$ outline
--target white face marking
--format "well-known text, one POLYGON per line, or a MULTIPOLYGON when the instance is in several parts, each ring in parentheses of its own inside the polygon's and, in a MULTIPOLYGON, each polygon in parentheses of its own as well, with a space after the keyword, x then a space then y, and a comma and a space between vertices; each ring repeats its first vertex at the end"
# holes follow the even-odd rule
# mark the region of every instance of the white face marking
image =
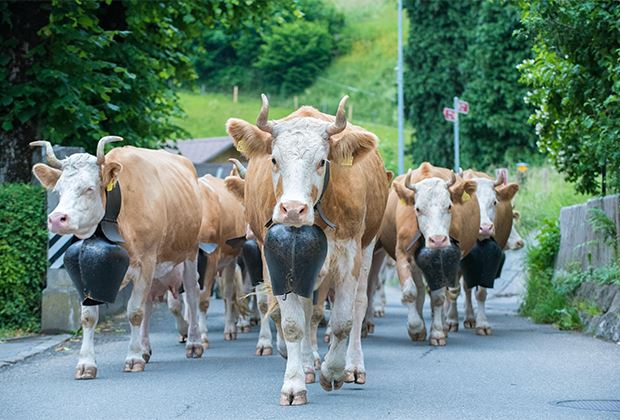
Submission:
POLYGON ((494 184, 495 181, 484 178, 473 178, 477 185, 476 195, 478 199, 480 210, 480 228, 479 239, 487 239, 495 234, 494 220, 495 222, 497 199, 494 184))
POLYGON ((314 118, 295 118, 277 124, 274 128, 272 148, 272 163, 273 167, 272 178, 275 191, 280 181, 282 186, 282 194, 279 198, 273 211, 272 219, 276 223, 281 223, 295 226, 310 225, 314 224, 314 212, 313 207, 318 197, 312 197, 313 186, 317 189, 319 196, 322 189, 325 172, 324 163, 328 156, 329 146, 326 130, 328 123, 314 118))
POLYGON ((51 219, 56 214, 62 214, 67 216, 66 223, 61 228, 50 222, 50 228, 54 233, 63 234, 73 234, 82 239, 92 235, 105 213, 101 191, 102 191, 100 170, 95 157, 85 153, 78 153, 70 156, 63 161, 62 172, 53 190, 59 194, 60 198, 58 205, 50 214, 51 219))
POLYGON ((449 231, 451 223, 451 208, 452 204, 446 181, 439 178, 427 178, 415 184, 415 206, 418 224, 420 232, 424 236, 427 247, 432 247, 431 241, 431 237, 444 237, 449 238, 449 231))

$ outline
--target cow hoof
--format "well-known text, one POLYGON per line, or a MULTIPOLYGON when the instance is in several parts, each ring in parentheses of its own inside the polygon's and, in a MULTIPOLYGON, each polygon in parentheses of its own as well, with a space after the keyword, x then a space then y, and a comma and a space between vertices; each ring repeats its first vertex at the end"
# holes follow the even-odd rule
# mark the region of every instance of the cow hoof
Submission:
POLYGON ((241 332, 244 333, 250 333, 251 331, 251 327, 248 325, 241 327, 241 332))
POLYGON ((273 353, 272 347, 257 347, 256 350, 256 355, 259 356, 271 356, 273 353))
POLYGON ((344 381, 342 380, 335 380, 331 383, 321 372, 320 377, 320 382, 321 386, 324 390, 329 392, 333 390, 338 390, 343 387, 344 381))
POLYGON ((202 344, 203 350, 205 350, 209 348, 209 343, 208 339, 203 339, 202 344))
POLYGON ((419 331, 412 331, 412 329, 408 328, 408 333, 412 341, 425 341, 427 332, 425 327, 424 327, 419 331))
POLYGON ((74 378, 77 380, 84 380, 95 379, 97 374, 97 367, 95 366, 90 366, 78 365, 75 372, 74 378))
POLYGON ((378 311, 374 311, 374 316, 377 317, 384 317, 384 311, 382 310, 376 310, 378 311))
POLYGON ((187 339, 187 335, 183 334, 182 333, 179 337, 179 343, 186 343, 187 339))
POLYGON ((447 321, 447 331, 450 332, 458 332, 459 327, 458 322, 451 321, 447 321))
POLYGON ((324 342, 324 343, 329 344, 331 339, 331 338, 330 334, 325 334, 323 338, 324 342))
POLYGON ((446 339, 443 337, 436 338, 432 337, 431 336, 429 344, 432 346, 445 346, 446 344, 446 339))
POLYGON ((366 373, 364 372, 360 372, 356 370, 351 371, 347 370, 345 373, 344 382, 349 383, 356 383, 362 385, 366 383, 366 373))
POLYGON ((490 326, 486 327, 477 327, 476 330, 476 334, 479 335, 484 336, 488 336, 492 335, 492 330, 490 326))
POLYGON ((152 350, 150 348, 147 353, 147 351, 145 351, 142 353, 142 357, 146 363, 148 363, 152 354, 152 350))
POLYGON ((475 320, 467 319, 463 321, 463 324, 465 329, 471 329, 475 328, 476 325, 475 320))
POLYGON ((314 366, 315 370, 320 370, 321 366, 321 360, 320 358, 316 358, 314 362, 314 366))
POLYGON ((145 367, 145 361, 141 359, 140 360, 132 359, 128 359, 130 360, 126 360, 123 369, 124 372, 143 372, 145 367))
POLYGON ((315 383, 316 379, 316 376, 314 371, 307 371, 305 374, 305 382, 306 384, 310 384, 315 383))
POLYGON ((201 358, 203 354, 204 350, 202 344, 187 344, 186 347, 186 358, 201 358))
POLYGON ((225 331, 224 336, 225 341, 232 341, 237 339, 237 334, 236 332, 230 333, 226 333, 225 331))
POLYGON ((280 406, 291 406, 304 405, 308 403, 307 396, 307 391, 303 390, 305 391, 300 391, 296 393, 290 393, 292 394, 282 392, 280 396, 280 406))

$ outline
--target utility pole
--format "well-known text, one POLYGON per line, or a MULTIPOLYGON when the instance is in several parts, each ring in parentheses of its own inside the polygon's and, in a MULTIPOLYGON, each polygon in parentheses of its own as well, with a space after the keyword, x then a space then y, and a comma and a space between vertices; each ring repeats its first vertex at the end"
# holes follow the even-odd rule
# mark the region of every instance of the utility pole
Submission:
POLYGON ((397 76, 398 104, 397 104, 398 134, 398 170, 399 174, 403 174, 405 170, 404 165, 404 104, 403 81, 403 35, 402 12, 402 0, 398 0, 398 53, 397 76))
POLYGON ((454 132, 454 169, 455 173, 458 173, 460 169, 460 156, 459 133, 459 111, 458 113, 459 106, 459 100, 457 96, 454 96, 454 110, 456 110, 455 115, 455 119, 453 124, 454 132))

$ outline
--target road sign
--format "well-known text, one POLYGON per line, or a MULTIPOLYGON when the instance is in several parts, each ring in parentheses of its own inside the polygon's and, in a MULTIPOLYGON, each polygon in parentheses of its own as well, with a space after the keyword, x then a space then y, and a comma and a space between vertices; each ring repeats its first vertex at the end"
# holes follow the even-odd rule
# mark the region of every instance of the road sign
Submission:
POLYGON ((469 108, 469 103, 465 101, 459 99, 458 102, 458 112, 462 114, 468 114, 469 108))
POLYGON ((445 107, 443 110, 443 115, 446 121, 456 121, 456 113, 454 109, 445 107))

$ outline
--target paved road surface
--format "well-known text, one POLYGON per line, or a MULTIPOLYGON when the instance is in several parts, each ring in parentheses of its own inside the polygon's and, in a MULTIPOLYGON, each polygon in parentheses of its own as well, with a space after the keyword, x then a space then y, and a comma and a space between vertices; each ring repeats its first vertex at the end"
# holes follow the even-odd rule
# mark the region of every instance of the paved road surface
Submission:
MULTIPOLYGON (((495 297, 488 302, 488 312, 495 334, 490 337, 478 337, 470 329, 451 334, 446 348, 433 348, 424 343, 412 343, 407 336, 405 308, 400 305, 398 290, 390 290, 385 318, 377 319, 376 333, 364 341, 368 377, 366 385, 345 384, 341 390, 327 393, 316 383, 309 386, 309 405, 301 407, 279 407, 278 399, 285 363, 281 356, 261 357, 253 356, 257 333, 241 334, 236 342, 223 342, 223 305, 219 300, 212 304, 209 325, 211 345, 202 359, 185 360, 183 345, 177 343, 173 320, 163 305, 158 305, 152 325, 153 356, 144 373, 127 374, 121 371, 128 341, 124 333, 126 322, 119 319, 97 335, 98 378, 93 381, 76 381, 72 379, 79 343, 71 342, 13 366, 0 369, 0 418, 14 419, 73 418, 234 418, 238 419, 283 417, 316 418, 494 418, 620 418, 620 412, 585 411, 556 406, 557 401, 581 399, 620 399, 620 346, 573 332, 561 332, 550 326, 538 326, 516 315, 516 298, 495 297)), ((496 290, 507 290, 504 284, 496 290)))

